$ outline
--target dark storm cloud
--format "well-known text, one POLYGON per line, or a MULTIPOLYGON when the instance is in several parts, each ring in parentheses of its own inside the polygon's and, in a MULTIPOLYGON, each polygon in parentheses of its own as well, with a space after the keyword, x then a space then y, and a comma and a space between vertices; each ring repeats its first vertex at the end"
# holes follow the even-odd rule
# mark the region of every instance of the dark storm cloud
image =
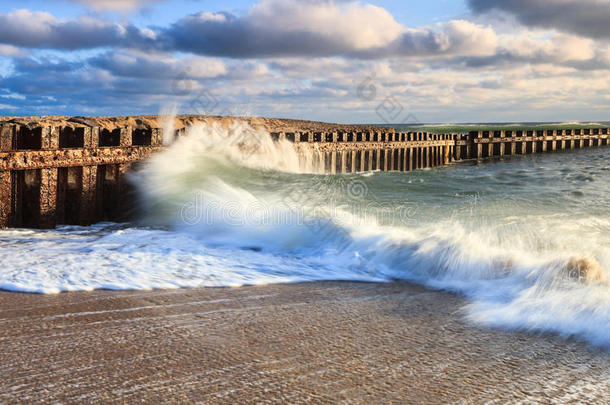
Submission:
POLYGON ((345 46, 338 41, 328 41, 320 34, 297 30, 278 36, 273 28, 253 26, 248 20, 240 18, 228 13, 216 13, 212 15, 196 15, 183 18, 171 26, 164 34, 171 40, 176 49, 193 53, 242 58, 279 56, 332 55, 345 50, 345 46))
POLYGON ((160 35, 171 49, 197 54, 236 58, 299 57, 314 57, 343 56, 366 59, 371 59, 395 56, 424 56, 462 54, 492 54, 497 44, 497 38, 493 29, 479 26, 463 20, 449 22, 434 28, 430 27, 407 30, 397 25, 390 30, 381 33, 376 24, 372 24, 368 27, 358 23, 359 16, 352 16, 353 21, 346 21, 346 30, 321 30, 306 22, 298 26, 290 26, 269 24, 262 16, 254 15, 243 17, 238 17, 228 13, 201 13, 183 18, 164 31, 160 35), (350 34, 349 29, 359 28, 363 30, 369 30, 374 33, 369 37, 350 34))
POLYGON ((468 0, 470 8, 476 13, 480 13, 492 11, 501 11, 514 15, 518 21, 527 26, 554 29, 597 39, 605 39, 610 38, 610 2, 597 0, 581 0, 577 1, 571 0, 468 0))

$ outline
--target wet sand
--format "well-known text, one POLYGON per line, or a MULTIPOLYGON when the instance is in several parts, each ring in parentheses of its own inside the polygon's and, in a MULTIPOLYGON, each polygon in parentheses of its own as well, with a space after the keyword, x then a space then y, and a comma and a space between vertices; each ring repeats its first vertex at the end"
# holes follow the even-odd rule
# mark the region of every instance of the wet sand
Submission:
POLYGON ((254 287, 186 289, 166 291, 104 291, 69 293, 49 296, 0 292, 0 403, 29 402, 228 402, 251 403, 263 401, 324 403, 342 401, 359 403, 382 402, 470 403, 531 401, 565 403, 573 402, 606 403, 610 397, 610 355, 577 342, 552 336, 478 328, 462 320, 463 298, 402 283, 378 284, 328 282, 254 287))

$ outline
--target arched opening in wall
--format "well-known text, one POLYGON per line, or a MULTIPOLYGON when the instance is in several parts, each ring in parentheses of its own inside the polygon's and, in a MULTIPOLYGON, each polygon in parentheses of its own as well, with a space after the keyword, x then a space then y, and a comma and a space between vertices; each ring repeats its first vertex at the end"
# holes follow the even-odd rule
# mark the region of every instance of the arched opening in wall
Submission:
POLYGON ((400 171, 400 157, 401 159, 400 153, 400 149, 393 149, 393 169, 396 171, 400 171))
POLYGON ((455 159, 458 160, 461 160, 465 158, 468 158, 468 149, 466 145, 456 145, 455 150, 457 151, 459 148, 459 159, 458 158, 458 156, 455 156, 455 159))
POLYGON ((59 148, 84 148, 84 136, 85 128, 60 127, 59 130, 59 148))
MULTIPOLYGON (((538 139, 533 142, 536 142, 536 149, 538 153, 542 152, 545 149, 546 145, 544 140, 538 140, 538 139)), ((535 131, 533 135, 539 138, 545 136, 545 131, 539 130, 541 131, 535 131)))
POLYGON ((139 146, 150 146, 152 143, 152 129, 134 129, 132 132, 132 145, 139 146))
POLYGON ((488 143, 483 143, 482 146, 482 153, 483 157, 488 157, 489 155, 489 150, 491 146, 492 148, 492 144, 488 143))
POLYGON ((40 170, 35 169, 33 170, 19 170, 14 172, 13 193, 13 225, 17 227, 35 228, 39 226, 40 218, 40 191, 41 175, 40 170))
POLYGON ((99 220, 106 221, 114 221, 121 218, 121 194, 119 174, 119 165, 101 165, 97 167, 97 205, 96 209, 99 220))
MULTIPOLYGON (((501 143, 493 143, 493 155, 496 156, 500 156, 501 154, 501 143)), ((495 131, 494 134, 494 138, 501 138, 501 134, 500 131, 495 131)), ((503 138, 500 140, 504 140, 503 138)))
POLYGON ((83 169, 82 167, 64 167, 58 169, 57 199, 56 220, 58 224, 76 225, 80 223, 83 169))
POLYGON ((384 171, 386 166, 385 165, 385 154, 386 156, 385 150, 378 150, 377 152, 379 155, 379 159, 380 165, 379 170, 380 170, 384 171))
MULTIPOLYGON (((533 145, 535 141, 529 141, 525 142, 525 153, 523 154, 531 154, 533 151, 533 145)), ((535 136, 535 132, 531 131, 527 131, 526 134, 527 137, 530 137, 535 136)))
POLYGON ((379 168, 377 166, 377 150, 372 150, 371 153, 371 164, 372 170, 379 170, 379 168))
POLYGON ((38 150, 42 149, 42 128, 40 127, 35 128, 31 129, 25 126, 21 126, 16 133, 15 142, 15 149, 22 150, 38 150))
POLYGON ((120 129, 116 129, 111 131, 107 129, 101 129, 99 135, 99 146, 102 147, 120 146, 120 129))

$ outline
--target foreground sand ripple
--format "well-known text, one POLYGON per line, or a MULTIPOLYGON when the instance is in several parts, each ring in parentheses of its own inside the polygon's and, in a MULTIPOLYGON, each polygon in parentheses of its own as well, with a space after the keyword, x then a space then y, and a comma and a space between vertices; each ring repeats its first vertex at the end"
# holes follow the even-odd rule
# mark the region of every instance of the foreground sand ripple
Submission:
POLYGON ((382 285, 358 283, 308 283, 232 289, 187 289, 170 291, 70 293, 48 296, 0 292, 0 403, 53 401, 70 402, 258 402, 265 400, 300 402, 370 402, 386 400, 435 403, 481 403, 493 400, 513 402, 523 400, 564 403, 577 400, 603 404, 610 396, 610 355, 589 348, 581 343, 552 336, 480 329, 462 321, 461 311, 464 301, 458 297, 401 283, 382 285))

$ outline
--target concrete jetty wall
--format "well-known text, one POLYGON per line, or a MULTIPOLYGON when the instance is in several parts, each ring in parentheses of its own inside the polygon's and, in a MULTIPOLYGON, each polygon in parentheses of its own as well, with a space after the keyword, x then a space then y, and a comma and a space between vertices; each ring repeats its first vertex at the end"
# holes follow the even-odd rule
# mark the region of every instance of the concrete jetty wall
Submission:
MULTIPOLYGON (((0 228, 11 227, 52 228, 59 224, 75 224, 86 225, 105 220, 115 221, 127 219, 130 212, 130 187, 125 177, 133 165, 161 149, 163 144, 163 131, 158 128, 134 128, 126 126, 120 128, 49 126, 31 126, 15 124, 5 124, 0 127, 0 228)), ((608 146, 610 136, 610 128, 565 130, 561 129, 527 131, 517 130, 481 131, 464 134, 435 134, 423 132, 395 133, 370 131, 362 132, 272 132, 271 136, 276 140, 286 140, 294 143, 297 149, 314 151, 326 173, 347 173, 373 170, 392 171, 408 171, 445 165, 453 161, 522 154, 529 154, 588 147, 608 146)), ((171 136, 185 136, 186 131, 181 129, 171 136)))
POLYGON ((86 225, 105 220, 122 220, 129 214, 128 198, 130 191, 125 176, 133 164, 146 158, 162 147, 162 132, 159 128, 145 130, 128 127, 112 130, 96 127, 32 127, 7 124, 0 127, 0 227, 52 228, 59 224, 71 224, 86 225))

